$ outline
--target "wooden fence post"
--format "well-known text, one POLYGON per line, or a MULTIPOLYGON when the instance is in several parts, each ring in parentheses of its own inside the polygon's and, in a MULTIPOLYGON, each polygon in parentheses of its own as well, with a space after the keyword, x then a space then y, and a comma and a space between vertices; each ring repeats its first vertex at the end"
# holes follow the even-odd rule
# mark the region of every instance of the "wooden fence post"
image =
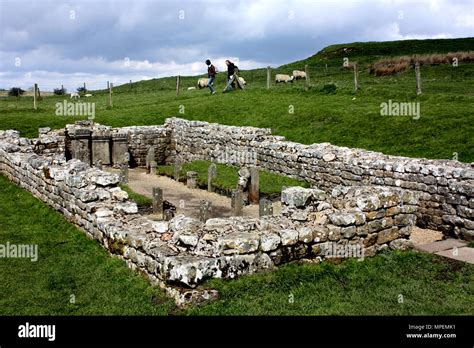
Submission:
POLYGON ((306 82, 307 87, 310 83, 309 70, 308 65, 305 65, 305 68, 306 82))
POLYGON ((107 90, 109 90, 110 86, 109 85, 109 81, 107 81, 107 90))
POLYGON ((354 75, 354 83, 355 91, 359 90, 358 89, 358 67, 356 62, 353 63, 354 75))
POLYGON ((179 95, 180 79, 180 75, 177 76, 176 85, 176 93, 177 97, 179 95))
POLYGON ((33 101, 34 110, 37 110, 37 83, 35 83, 33 87, 34 96, 33 101))
POLYGON ((270 89, 271 83, 271 70, 270 66, 267 66, 267 89, 270 89))
POLYGON ((130 91, 132 91, 132 80, 130 80, 130 91))
POLYGON ((64 87, 65 86, 61 85, 62 95, 64 95, 65 94, 64 87))
POLYGON ((84 81, 84 95, 87 91, 86 88, 86 84, 84 81))
POLYGON ((416 94, 418 95, 422 94, 421 86, 421 82, 420 65, 418 61, 416 62, 415 63, 415 68, 416 86, 416 94))
POLYGON ((112 96, 113 83, 111 82, 110 81, 109 88, 109 107, 113 108, 111 107, 113 107, 112 96))

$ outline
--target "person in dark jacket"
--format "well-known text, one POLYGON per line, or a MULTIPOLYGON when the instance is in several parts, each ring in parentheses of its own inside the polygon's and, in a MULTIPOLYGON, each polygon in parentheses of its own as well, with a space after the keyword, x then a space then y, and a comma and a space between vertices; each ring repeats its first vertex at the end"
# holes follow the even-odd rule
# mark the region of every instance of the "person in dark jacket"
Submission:
POLYGON ((215 94, 216 92, 212 85, 215 79, 217 71, 214 65, 212 65, 210 60, 208 58, 205 63, 208 67, 208 78, 209 78, 208 82, 208 86, 210 90, 211 94, 215 94))
POLYGON ((226 92, 232 90, 234 87, 235 89, 235 79, 234 74, 238 72, 238 68, 237 67, 234 63, 229 60, 226 60, 225 62, 227 66, 228 72, 228 82, 223 92, 226 92))

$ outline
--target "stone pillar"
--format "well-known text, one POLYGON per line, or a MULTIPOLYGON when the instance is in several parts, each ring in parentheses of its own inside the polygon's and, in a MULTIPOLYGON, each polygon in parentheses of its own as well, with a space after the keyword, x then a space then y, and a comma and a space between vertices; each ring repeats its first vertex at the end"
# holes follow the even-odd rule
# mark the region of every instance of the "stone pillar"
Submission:
POLYGON ((116 167, 120 166, 123 162, 125 153, 128 153, 128 135, 125 133, 113 133, 112 136, 112 162, 115 167, 116 167))
POLYGON ((249 199, 250 203, 255 203, 255 204, 259 202, 259 171, 257 167, 251 167, 250 170, 250 182, 249 195, 249 199))
POLYGON ((213 163, 209 165, 208 170, 208 190, 209 192, 213 192, 214 191, 213 182, 217 175, 217 169, 216 164, 213 163))
POLYGON ((72 158, 78 159, 85 163, 90 165, 91 163, 90 140, 92 131, 89 129, 83 128, 75 129, 74 133, 71 137, 72 153, 72 158))
POLYGON ((156 175, 156 171, 157 163, 155 160, 151 160, 153 161, 150 161, 150 166, 149 173, 153 175, 156 175))
POLYGON ((92 135, 92 163, 96 163, 99 159, 103 165, 111 165, 110 156, 110 137, 106 135, 92 135))
POLYGON ((174 180, 179 181, 180 177, 180 172, 182 169, 182 162, 180 158, 178 157, 176 157, 174 162, 173 165, 174 180))
POLYGON ((151 162, 154 161, 155 161, 155 150, 153 146, 152 146, 148 149, 146 159, 146 163, 147 173, 151 173, 151 162))
POLYGON ((158 187, 154 187, 153 190, 152 194, 153 198, 153 213, 156 214, 163 214, 163 193, 162 189, 158 187))
POLYGON ((199 216, 200 221, 205 222, 209 219, 210 214, 211 210, 211 203, 210 201, 202 200, 200 205, 200 209, 199 216))
POLYGON ((102 170, 103 168, 102 169, 102 164, 101 160, 99 160, 95 161, 95 164, 94 164, 97 169, 102 170))
POLYGON ((273 215, 273 208, 272 203, 271 201, 264 198, 261 198, 259 204, 259 215, 260 217, 268 215, 273 215))
POLYGON ((194 171, 188 171, 187 174, 187 187, 193 189, 195 189, 197 186, 197 181, 198 173, 194 171))
POLYGON ((122 163, 120 167, 120 183, 125 184, 129 183, 128 182, 128 178, 129 174, 128 171, 128 164, 126 163, 122 163))
POLYGON ((242 216, 243 210, 243 193, 241 190, 237 189, 232 191, 231 204, 232 212, 233 216, 242 216))

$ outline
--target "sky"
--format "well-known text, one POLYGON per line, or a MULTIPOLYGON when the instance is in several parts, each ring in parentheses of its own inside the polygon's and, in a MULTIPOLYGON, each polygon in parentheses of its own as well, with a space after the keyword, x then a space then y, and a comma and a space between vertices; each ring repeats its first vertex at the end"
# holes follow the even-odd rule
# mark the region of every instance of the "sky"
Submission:
POLYGON ((0 88, 20 87, 27 89, 37 82, 43 91, 63 86, 72 91, 86 82, 88 89, 105 88, 108 80, 117 85, 128 82, 167 76, 184 75, 198 75, 206 72, 205 60, 209 58, 221 71, 225 70, 224 60, 229 59, 236 62, 240 69, 251 69, 270 65, 274 67, 311 56, 328 45, 358 41, 386 41, 412 39, 474 37, 474 0, 428 0, 410 1, 388 0, 256 0, 252 1, 202 0, 173 1, 157 0, 77 0, 69 1, 51 0, 0 0, 0 88))

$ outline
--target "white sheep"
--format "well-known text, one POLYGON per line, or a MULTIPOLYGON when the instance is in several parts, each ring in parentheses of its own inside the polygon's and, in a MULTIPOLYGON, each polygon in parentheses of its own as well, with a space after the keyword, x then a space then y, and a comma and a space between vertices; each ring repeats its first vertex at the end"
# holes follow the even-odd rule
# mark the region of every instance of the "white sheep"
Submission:
POLYGON ((295 79, 295 80, 300 79, 306 79, 306 72, 304 71, 295 70, 293 71, 293 75, 295 79))
POLYGON ((206 78, 200 78, 198 81, 198 85, 199 89, 205 88, 208 87, 208 80, 210 79, 206 78))
POLYGON ((80 97, 79 93, 75 92, 74 92, 70 94, 70 99, 74 98, 76 99, 80 98, 80 97))
POLYGON ((241 85, 245 86, 246 84, 246 82, 244 78, 242 77, 238 77, 241 85))
POLYGON ((286 83, 289 82, 293 83, 294 77, 294 76, 289 77, 291 76, 284 74, 276 74, 275 79, 275 83, 284 82, 286 83))
POLYGON ((90 94, 85 94, 85 97, 91 97, 94 95, 92 94, 88 93, 90 94))

